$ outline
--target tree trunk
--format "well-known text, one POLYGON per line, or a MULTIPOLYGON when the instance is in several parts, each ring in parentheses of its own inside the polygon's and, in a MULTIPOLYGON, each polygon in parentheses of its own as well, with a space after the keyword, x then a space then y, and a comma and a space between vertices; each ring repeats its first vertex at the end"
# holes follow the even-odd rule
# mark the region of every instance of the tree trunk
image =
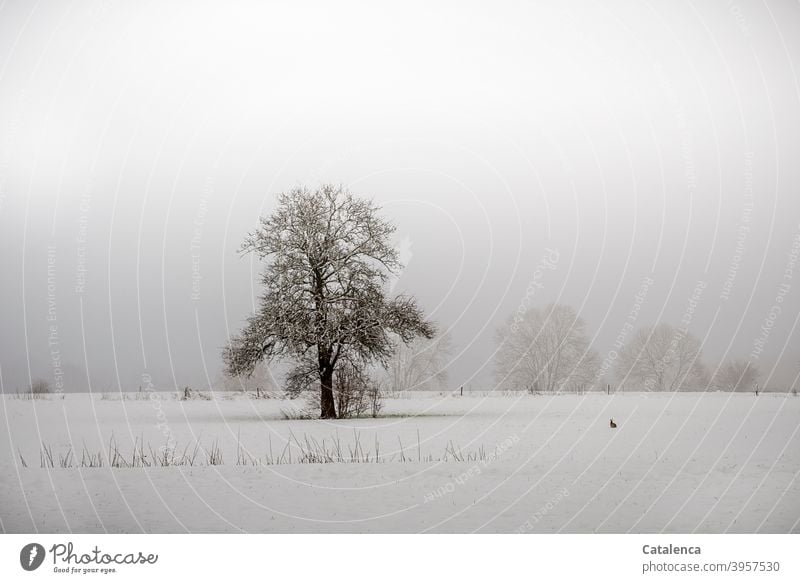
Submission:
POLYGON ((327 366, 321 373, 320 392, 321 419, 334 419, 337 417, 336 413, 333 389, 333 369, 327 366))

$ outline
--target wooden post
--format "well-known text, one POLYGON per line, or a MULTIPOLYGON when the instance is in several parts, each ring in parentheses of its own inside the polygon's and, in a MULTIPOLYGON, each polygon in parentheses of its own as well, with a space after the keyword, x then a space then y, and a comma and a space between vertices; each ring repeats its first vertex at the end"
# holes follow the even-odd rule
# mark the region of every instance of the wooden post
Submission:
POLYGON ((460 389, 460 396, 463 396, 463 386, 461 386, 460 389))

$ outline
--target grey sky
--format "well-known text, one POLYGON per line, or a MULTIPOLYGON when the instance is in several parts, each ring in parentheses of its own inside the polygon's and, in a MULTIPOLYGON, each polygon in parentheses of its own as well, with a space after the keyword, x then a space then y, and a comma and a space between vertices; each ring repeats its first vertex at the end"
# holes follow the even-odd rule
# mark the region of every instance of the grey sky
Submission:
POLYGON ((541 2, 375 2, 159 3, 20 1, 0 5, 0 316, 0 364, 6 392, 27 384, 29 375, 53 379, 53 356, 61 356, 66 386, 100 389, 137 387, 146 371, 162 387, 205 384, 218 378, 221 346, 252 309, 258 265, 237 256, 237 247, 260 213, 269 212, 275 193, 300 184, 341 183, 380 202, 407 244, 409 262, 397 288, 415 294, 441 326, 451 329, 457 352, 450 368, 452 384, 491 388, 495 327, 523 303, 569 302, 585 317, 600 356, 605 358, 633 309, 637 326, 665 320, 677 325, 691 310, 690 331, 703 340, 706 361, 713 368, 722 358, 749 357, 760 341, 757 365, 773 387, 791 386, 800 368, 800 265, 790 269, 800 231, 800 93, 796 71, 800 54, 800 7, 797 3, 541 2), (554 269, 537 268, 550 249, 558 252, 554 269), (646 278, 653 278, 643 301, 635 297, 646 278))

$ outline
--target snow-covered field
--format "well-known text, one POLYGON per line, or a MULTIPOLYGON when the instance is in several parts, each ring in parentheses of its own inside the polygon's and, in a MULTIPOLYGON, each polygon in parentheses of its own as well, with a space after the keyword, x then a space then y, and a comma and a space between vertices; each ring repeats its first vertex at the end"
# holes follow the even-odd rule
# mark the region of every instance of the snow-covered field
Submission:
POLYGON ((0 447, 0 527, 5 532, 655 532, 800 532, 800 398, 791 395, 710 394, 636 394, 544 397, 520 396, 418 396, 388 400, 380 418, 340 421, 286 420, 281 411, 298 407, 296 402, 239 398, 180 401, 167 394, 153 400, 111 400, 82 394, 36 401, 1 398, 3 428, 0 447), (107 456, 112 435, 124 463, 131 463, 133 444, 149 444, 155 452, 170 439, 179 455, 200 445, 192 467, 78 468, 83 451, 107 456), (297 463, 304 450, 362 458, 362 463, 297 463), (55 468, 41 468, 41 443, 52 452, 55 468), (61 468, 58 458, 74 451, 73 468, 61 468), (222 464, 208 466, 208 456, 218 449, 222 464), (609 429, 610 416, 620 427, 609 429))

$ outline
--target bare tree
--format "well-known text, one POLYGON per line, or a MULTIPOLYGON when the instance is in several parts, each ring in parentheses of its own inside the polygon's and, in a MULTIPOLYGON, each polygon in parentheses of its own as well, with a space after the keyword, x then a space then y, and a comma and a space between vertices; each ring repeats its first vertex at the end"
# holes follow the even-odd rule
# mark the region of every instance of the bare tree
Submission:
POLYGON ((620 353, 617 362, 617 375, 627 384, 632 383, 643 390, 656 391, 671 391, 704 388, 708 385, 708 374, 702 362, 701 342, 685 330, 676 329, 665 323, 653 327, 642 328, 635 333, 630 342, 620 353))
POLYGON ((386 368, 389 386, 391 391, 415 390, 431 390, 446 387, 448 380, 448 376, 446 368, 451 351, 451 338, 449 334, 444 334, 431 339, 419 338, 408 344, 404 343, 399 339, 395 339, 395 349, 386 368))
POLYGON ((250 318, 242 332, 233 338, 224 354, 228 374, 234 376, 250 373, 258 362, 282 357, 292 359, 297 366, 287 377, 287 389, 307 388, 313 378, 319 382, 321 418, 337 417, 333 383, 335 370, 341 358, 361 368, 375 361, 385 362, 392 353, 392 332, 407 342, 418 336, 433 337, 435 326, 426 320, 413 298, 405 296, 388 297, 385 291, 389 277, 401 267, 390 238, 396 227, 378 216, 378 208, 372 201, 355 197, 340 187, 326 185, 315 191, 300 188, 278 195, 278 207, 270 217, 261 217, 259 228, 247 237, 241 249, 243 253, 254 253, 267 264, 261 278, 265 288, 257 313, 250 318))
POLYGON ((570 306, 551 304, 542 310, 531 309, 511 317, 498 333, 499 348, 496 361, 496 373, 501 386, 514 390, 526 390, 533 393, 583 389, 591 383, 597 363, 597 355, 590 347, 584 322, 570 306))
POLYGON ((751 391, 755 389, 759 374, 757 367, 753 364, 746 360, 740 359, 735 359, 725 363, 717 370, 712 379, 711 386, 716 389, 726 391, 751 391))

